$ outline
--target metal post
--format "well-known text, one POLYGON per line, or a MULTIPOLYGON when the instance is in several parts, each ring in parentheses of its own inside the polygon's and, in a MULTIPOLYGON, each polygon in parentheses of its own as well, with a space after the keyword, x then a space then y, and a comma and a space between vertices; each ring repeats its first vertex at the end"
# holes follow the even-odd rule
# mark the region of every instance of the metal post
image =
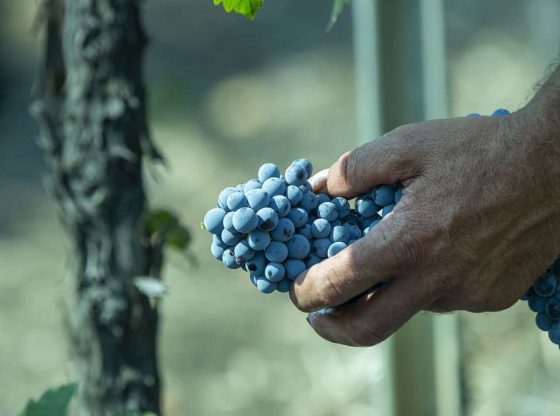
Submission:
MULTIPOLYGON (((355 50, 355 67, 358 125, 358 136, 361 143, 402 124, 430 118, 438 118, 447 116, 447 108, 443 5, 442 0, 425 0, 413 2, 409 0, 396 0, 381 2, 370 0, 354 0, 353 7, 355 50)), ((405 416, 457 416, 461 413, 456 321, 455 317, 434 317, 426 313, 413 318, 386 344, 390 378, 386 383, 389 393, 392 415, 405 416)))

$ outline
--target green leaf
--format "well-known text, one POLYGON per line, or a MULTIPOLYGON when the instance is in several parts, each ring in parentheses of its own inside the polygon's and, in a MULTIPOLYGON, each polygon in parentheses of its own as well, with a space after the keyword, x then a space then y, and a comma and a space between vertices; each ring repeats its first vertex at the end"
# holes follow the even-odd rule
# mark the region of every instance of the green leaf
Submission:
POLYGON ((164 233, 171 229, 175 227, 179 224, 178 218, 172 213, 166 210, 162 209, 155 209, 149 212, 148 217, 146 223, 148 230, 153 234, 160 233, 164 233))
POLYGON ((263 4, 265 0, 213 0, 215 6, 216 5, 223 4, 224 9, 229 13, 233 11, 243 15, 250 19, 254 19, 257 12, 263 4))
POLYGON ((77 388, 77 383, 70 383, 59 387, 47 390, 38 401, 31 399, 27 404, 20 416, 63 416, 67 414, 67 410, 69 403, 77 388))
POLYGON ((170 246, 179 250, 185 250, 188 246, 191 241, 191 235, 188 229, 182 225, 178 225, 165 234, 165 242, 170 246))
POLYGON ((331 14, 331 16, 329 24, 326 31, 330 31, 334 25, 335 25, 345 6, 347 4, 351 1, 349 0, 333 0, 333 6, 331 14))
POLYGON ((170 247, 182 251, 187 249, 192 239, 191 234, 188 228, 180 223, 178 217, 169 211, 162 209, 155 209, 150 211, 146 220, 146 226, 152 237, 155 237, 170 247))

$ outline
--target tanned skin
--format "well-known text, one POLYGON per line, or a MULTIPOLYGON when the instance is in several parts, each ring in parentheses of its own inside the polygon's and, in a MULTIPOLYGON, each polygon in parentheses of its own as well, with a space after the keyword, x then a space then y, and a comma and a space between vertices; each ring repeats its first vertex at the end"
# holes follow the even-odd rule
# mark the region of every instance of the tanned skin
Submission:
POLYGON ((335 256, 314 266, 299 276, 291 290, 291 298, 298 308, 306 312, 336 306, 334 314, 310 313, 309 322, 318 334, 329 341, 354 346, 371 346, 383 341, 420 310, 440 312, 458 310, 478 312, 503 310, 513 305, 560 253, 560 69, 556 69, 530 102, 522 109, 508 116, 444 119, 405 125, 343 155, 328 169, 313 177, 314 190, 351 199, 379 184, 403 182, 405 186, 402 198, 396 208, 365 236, 335 256), (372 294, 367 290, 388 277, 392 282, 372 294))

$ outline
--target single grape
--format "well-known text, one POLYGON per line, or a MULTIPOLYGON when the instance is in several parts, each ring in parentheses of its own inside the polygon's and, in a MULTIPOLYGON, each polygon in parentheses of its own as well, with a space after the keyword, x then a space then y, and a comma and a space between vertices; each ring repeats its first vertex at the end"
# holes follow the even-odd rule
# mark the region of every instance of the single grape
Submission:
POLYGON ((278 282, 284 278, 285 273, 285 269, 283 265, 279 263, 271 262, 266 266, 265 270, 265 274, 266 279, 272 282, 278 282))
POLYGON ((547 316, 546 314, 542 313, 537 313, 535 318, 535 322, 538 328, 542 330, 543 331, 549 331, 554 321, 547 316))
POLYGON ((275 282, 271 282, 268 280, 263 276, 260 276, 256 277, 256 285, 259 291, 262 293, 268 294, 274 292, 274 290, 276 290, 277 285, 275 282))
POLYGON ((292 259, 303 259, 307 257, 310 252, 310 244, 308 239, 301 235, 295 234, 287 243, 288 253, 288 257, 292 259))
POLYGON ((344 226, 335 226, 334 228, 333 226, 330 234, 330 238, 332 242, 338 242, 347 243, 349 240, 349 234, 347 230, 344 226))
POLYGON ((259 223, 258 228, 263 231, 270 231, 274 229, 277 225, 279 220, 278 215, 273 209, 269 207, 265 207, 257 211, 258 223, 259 223))
POLYGON ((241 208, 243 207, 247 207, 248 205, 247 199, 242 191, 235 191, 228 196, 227 201, 227 206, 230 211, 236 211, 241 208))
POLYGON ((224 251, 222 256, 222 260, 225 266, 231 269, 236 269, 240 267, 241 267, 241 262, 238 262, 238 260, 235 255, 234 251, 232 249, 228 249, 224 251))
POLYGON ((294 280, 299 274, 303 273, 306 269, 306 264, 302 260, 296 259, 289 259, 285 261, 284 266, 286 274, 286 278, 290 280, 294 280))
POLYGON ((545 310, 547 307, 548 299, 547 299, 534 294, 529 297, 528 301, 528 305, 530 309, 534 312, 539 313, 545 312, 545 310))
POLYGON ((221 234, 221 240, 226 244, 229 246, 233 246, 239 242, 243 236, 239 233, 235 232, 231 232, 228 230, 224 229, 221 234))
POLYGON ((327 258, 328 256, 328 250, 332 242, 331 242, 329 238, 320 238, 322 239, 317 239, 313 241, 313 253, 322 258, 327 258))
POLYGON ((271 198, 277 195, 283 195, 286 190, 286 184, 282 178, 275 177, 271 177, 265 181, 262 186, 262 189, 266 191, 271 198))
POLYGON ((493 117, 499 116, 503 116, 511 114, 508 110, 503 108, 500 108, 496 110, 490 115, 493 117))
POLYGON ((550 328, 549 333, 548 331, 549 338, 554 344, 559 345, 560 345, 560 322, 554 322, 550 328))
POLYGON ((329 196, 323 193, 318 193, 320 194, 316 194, 317 207, 324 203, 327 202, 331 202, 329 196))
POLYGON ((359 214, 363 217, 374 217, 379 208, 374 202, 371 198, 362 196, 356 199, 356 209, 359 214))
POLYGON ((271 241, 269 233, 261 230, 253 230, 248 234, 247 239, 249 246, 254 250, 259 251, 263 251, 267 248, 271 241))
POLYGON ((228 209, 227 206, 227 199, 231 193, 236 192, 236 189, 233 187, 228 187, 226 188, 220 192, 218 199, 218 207, 224 209, 228 209))
POLYGON ((258 218, 254 210, 247 207, 243 207, 238 210, 234 213, 233 220, 233 225, 236 230, 241 233, 247 233, 251 231, 257 227, 258 223, 258 218))
POLYGON ((308 211, 310 211, 316 208, 317 206, 317 199, 316 195, 312 192, 306 191, 307 192, 303 192, 302 199, 298 205, 308 211))
POLYGON ((249 191, 245 194, 248 202, 248 206, 254 210, 257 211, 268 206, 270 202, 270 198, 267 192, 261 189, 254 189, 249 191))
POLYGON ((286 181, 289 185, 293 185, 298 186, 302 185, 306 182, 308 178, 307 173, 304 166, 297 164, 293 164, 286 170, 285 175, 286 181))
POLYGON ((313 238, 318 239, 326 238, 330 235, 331 229, 331 224, 326 219, 321 218, 314 220, 311 226, 311 231, 313 238))
POLYGON ((305 183, 299 186, 300 190, 302 190, 302 192, 312 192, 313 190, 313 188, 310 182, 306 181, 305 183))
POLYGON ((297 159, 292 162, 292 165, 298 165, 303 166, 306 171, 307 177, 311 177, 313 173, 313 166, 311 162, 307 159, 303 158, 299 158, 301 159, 297 159))
POLYGON ((289 201, 285 196, 281 195, 275 195, 271 200, 269 206, 277 213, 279 217, 283 217, 287 216, 290 211, 291 207, 289 201))
POLYGON ((339 218, 343 218, 349 215, 350 211, 350 206, 348 200, 342 197, 336 197, 331 200, 331 201, 335 206, 337 209, 339 218))
MULTIPOLYGON (((560 319, 560 300, 555 297, 551 297, 553 298, 545 298, 547 299, 542 298, 545 304, 545 311, 546 313, 551 319, 558 320, 560 319)), ((534 311, 537 312, 541 312, 539 311, 534 311)), ((529 301, 530 302, 531 298, 529 301)))
POLYGON ((470 118, 474 118, 482 116, 478 113, 470 113, 465 117, 470 118))
POLYGON ((206 230, 213 234, 219 234, 223 229, 223 220, 226 214, 226 211, 220 208, 213 208, 207 212, 204 218, 203 223, 206 230))
POLYGON ((257 179, 251 179, 245 184, 243 192, 247 196, 250 191, 257 189, 261 189, 262 185, 262 183, 257 179))
POLYGON ((245 270, 254 274, 259 275, 264 275, 265 268, 267 264, 267 261, 263 252, 257 252, 254 256, 245 263, 245 270))
POLYGON ((537 295, 545 298, 554 295, 557 287, 558 283, 555 276, 550 274, 546 274, 538 278, 533 286, 533 290, 537 295))
POLYGON ((212 238, 212 243, 223 249, 229 248, 229 246, 222 241, 219 235, 213 235, 212 238))
POLYGON ((223 223, 223 228, 233 233, 234 232, 236 232, 236 230, 234 226, 233 225, 233 220, 234 212, 226 212, 228 213, 224 216, 223 223))
POLYGON ((297 233, 303 236, 309 240, 311 240, 313 237, 312 232, 312 228, 311 224, 308 223, 306 224, 297 230, 297 233))
POLYGON ((362 231, 358 225, 348 223, 344 223, 344 225, 342 225, 346 228, 350 240, 354 240, 359 239, 362 235, 362 231))
POLYGON ((248 239, 243 239, 235 245, 234 252, 235 255, 237 259, 245 262, 246 261, 250 259, 254 256, 255 252, 250 246, 247 240, 248 239))
POLYGON ((211 247, 211 252, 214 257, 218 260, 222 260, 223 258, 223 254, 225 249, 226 248, 222 247, 214 242, 212 242, 211 247))
POLYGON ((277 283, 277 285, 276 290, 281 293, 285 293, 289 292, 291 285, 292 282, 288 279, 285 278, 277 283))
POLYGON ((381 185, 376 187, 372 194, 372 198, 375 204, 381 207, 383 207, 393 203, 394 202, 396 189, 390 185, 381 185))
POLYGON ((315 254, 311 254, 306 260, 306 267, 309 268, 319 263, 323 260, 323 258, 315 254))
POLYGON ((291 239, 295 232, 295 227, 293 223, 290 219, 286 218, 280 218, 276 227, 272 230, 270 234, 272 239, 281 242, 286 242, 291 239))
POLYGON ((402 197, 402 187, 399 187, 395 193, 394 202, 397 203, 399 202, 402 197))
POLYGON ((264 183, 267 179, 275 177, 277 178, 280 176, 280 172, 276 165, 275 165, 271 163, 265 163, 259 168, 258 173, 258 178, 261 183, 264 183))
POLYGON ((292 208, 289 212, 287 217, 293 222, 295 227, 298 228, 303 226, 307 224, 308 219, 308 215, 307 211, 300 207, 295 207, 297 208, 292 208))
POLYGON ((295 206, 301 201, 303 194, 302 190, 298 188, 299 187, 292 185, 287 186, 286 195, 291 205, 291 206, 295 206))
POLYGON ((251 272, 249 275, 251 283, 256 287, 257 285, 257 275, 255 273, 251 272))
POLYGON ((329 247, 327 253, 328 257, 333 257, 345 248, 347 247, 347 244, 343 242, 333 242, 329 247))
POLYGON ((385 206, 382 211, 382 217, 384 217, 393 211, 395 205, 394 203, 385 206))
POLYGON ((337 210, 335 205, 331 202, 324 202, 318 206, 317 211, 319 217, 325 219, 330 222, 335 221, 338 217, 338 210, 337 210))
POLYGON ((288 256, 288 250, 287 245, 283 243, 278 241, 272 241, 266 249, 265 254, 266 259, 271 262, 282 263, 288 256))

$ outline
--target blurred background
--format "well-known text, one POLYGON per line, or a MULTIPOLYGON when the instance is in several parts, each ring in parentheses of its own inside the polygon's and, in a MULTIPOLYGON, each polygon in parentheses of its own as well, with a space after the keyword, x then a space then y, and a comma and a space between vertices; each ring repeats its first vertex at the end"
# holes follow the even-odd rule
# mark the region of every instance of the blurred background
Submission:
MULTIPOLYGON (((168 159, 168 169, 150 166, 145 175, 151 206, 172 208, 190 227, 194 236, 192 250, 200 264, 196 269, 180 254, 170 253, 163 275, 171 290, 163 302, 160 355, 164 379, 165 409, 169 415, 365 416, 379 414, 386 389, 386 365, 381 348, 355 349, 332 345, 317 337, 285 295, 260 295, 241 272, 227 271, 209 255, 210 237, 198 227, 202 217, 224 187, 251 179, 262 162, 271 161, 283 168, 296 157, 309 157, 317 168, 327 167, 343 152, 357 145, 353 52, 352 12, 347 9, 331 32, 326 32, 331 3, 318 0, 267 1, 254 22, 237 15, 227 15, 208 0, 145 1, 144 21, 151 40, 144 65, 149 94, 149 116, 154 137, 168 159)), ((75 379, 62 321, 63 282, 68 244, 54 205, 41 185, 46 168, 36 143, 37 129, 28 112, 39 41, 32 27, 39 1, 0 1, 0 262, 0 415, 16 415, 29 397, 36 397, 47 388, 75 379)), ((558 54, 558 0, 444 1, 449 115, 460 116, 474 111, 486 114, 501 106, 514 110, 526 103, 558 54)), ((523 302, 506 311, 492 314, 459 313, 460 382, 464 416, 560 415, 560 353, 534 325, 533 314, 523 302)))

